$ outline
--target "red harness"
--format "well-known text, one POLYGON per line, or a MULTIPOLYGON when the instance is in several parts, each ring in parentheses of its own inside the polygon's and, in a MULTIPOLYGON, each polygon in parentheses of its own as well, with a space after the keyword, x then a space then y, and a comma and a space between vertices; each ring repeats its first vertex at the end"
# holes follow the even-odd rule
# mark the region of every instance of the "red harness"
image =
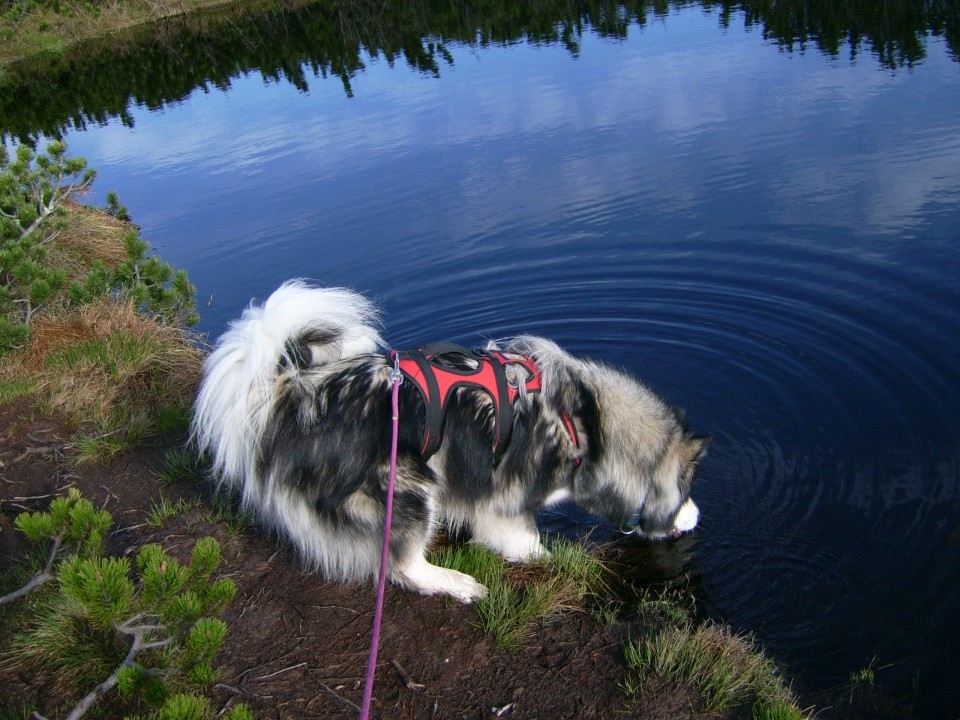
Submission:
MULTIPOLYGON (((493 450, 498 460, 510 441, 514 417, 514 404, 521 391, 519 385, 509 383, 506 373, 506 367, 518 366, 524 369, 526 374, 523 392, 541 392, 541 373, 532 358, 497 350, 490 351, 472 350, 455 344, 435 343, 411 351, 390 351, 391 360, 396 361, 403 376, 417 388, 423 398, 426 414, 421 447, 422 457, 427 459, 437 452, 442 442, 446 407, 451 394, 457 389, 465 386, 477 388, 487 392, 493 401, 495 410, 495 428, 493 450)), ((561 417, 575 447, 580 448, 579 438, 574 424, 565 411, 561 417)), ((579 465, 582 458, 578 457, 575 462, 579 465)))
POLYGON ((541 388, 541 376, 536 364, 529 358, 496 350, 492 351, 471 350, 455 344, 437 343, 409 351, 391 351, 391 357, 399 356, 399 368, 405 378, 415 385, 423 397, 426 413, 421 452, 425 460, 436 453, 442 441, 446 406, 451 394, 460 387, 467 386, 485 390, 493 400, 495 411, 495 434, 493 448, 498 457, 509 443, 514 417, 513 405, 522 390, 507 380, 506 370, 510 366, 519 366, 525 370, 524 392, 539 392, 541 388))

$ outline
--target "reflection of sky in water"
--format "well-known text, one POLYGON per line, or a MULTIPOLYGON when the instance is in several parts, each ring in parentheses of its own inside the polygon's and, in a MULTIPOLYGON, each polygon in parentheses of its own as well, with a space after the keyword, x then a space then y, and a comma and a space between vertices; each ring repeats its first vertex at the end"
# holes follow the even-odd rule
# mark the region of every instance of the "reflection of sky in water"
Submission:
POLYGON ((632 29, 626 42, 585 36, 577 59, 560 46, 450 47, 455 60, 437 79, 377 60, 351 81, 355 97, 347 99, 339 79, 309 79, 309 93, 252 74, 235 80, 228 94, 213 89, 152 115, 137 109, 133 130, 116 123, 69 136, 73 151, 99 170, 98 194, 115 188, 153 246, 199 285, 205 330, 216 333, 250 300, 296 274, 367 290, 387 307, 387 336, 398 344, 439 339, 461 341, 531 330, 638 372, 687 409, 695 426, 717 436, 695 494, 704 511, 704 532, 692 550, 709 607, 796 659, 816 657, 827 683, 865 665, 876 652, 898 663, 907 685, 915 667, 950 691, 957 651, 944 651, 942 638, 960 633, 956 582, 958 498, 960 246, 960 73, 939 39, 928 39, 928 59, 911 69, 883 70, 865 53, 855 63, 814 52, 789 54, 736 25, 721 31, 718 18, 692 8, 632 29), (931 608, 930 619, 895 620, 915 601, 931 608), (865 602, 888 609, 862 618, 865 602))
POLYGON ((215 197, 255 227, 260 223, 255 208, 265 201, 288 204, 291 224, 317 223, 326 210, 321 198, 308 202, 316 186, 365 175, 373 191, 382 164, 424 161, 423 171, 441 167, 447 238, 491 223, 491 206, 500 220, 511 212, 548 217, 607 202, 623 188, 658 206, 659 212, 684 213, 687 234, 743 223, 807 224, 812 210, 821 221, 858 233, 902 232, 922 224, 926 205, 956 200, 960 163, 960 133, 955 132, 960 103, 956 95, 942 92, 943 82, 956 82, 956 64, 937 51, 919 69, 890 74, 865 59, 854 65, 783 53, 734 27, 717 40, 716 18, 688 12, 632 30, 625 43, 585 36, 577 60, 561 47, 452 48, 456 64, 442 67, 440 81, 374 60, 353 82, 355 98, 347 99, 338 80, 313 79, 307 95, 284 83, 264 84, 256 73, 235 80, 229 94, 213 90, 152 116, 138 109, 134 132, 118 125, 73 137, 75 152, 102 159, 100 191, 112 182, 112 163, 122 164, 115 183, 127 201, 143 208, 136 216, 146 225, 188 213, 215 197), (135 182, 123 182, 126 174, 162 174, 164 205, 136 197, 135 182), (923 108, 923 130, 904 120, 904 107, 923 108))

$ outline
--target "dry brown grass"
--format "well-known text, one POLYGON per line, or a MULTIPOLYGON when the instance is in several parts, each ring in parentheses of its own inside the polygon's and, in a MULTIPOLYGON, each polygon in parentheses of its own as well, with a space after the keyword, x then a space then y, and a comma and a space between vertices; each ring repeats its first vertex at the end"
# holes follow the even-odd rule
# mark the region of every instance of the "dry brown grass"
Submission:
POLYGON ((100 261, 109 267, 115 267, 126 259, 124 237, 136 229, 131 223, 117 219, 104 210, 84 205, 73 200, 65 202, 64 226, 53 242, 48 247, 49 265, 64 269, 70 279, 81 279, 95 261, 100 261))
POLYGON ((109 372, 95 362, 82 362, 77 366, 78 374, 88 384, 94 384, 94 375, 102 375, 103 388, 96 388, 96 396, 102 402, 103 397, 120 398, 125 392, 131 402, 147 399, 163 402, 175 402, 192 398, 199 381, 202 353, 182 329, 156 321, 137 312, 131 301, 121 302, 106 300, 48 320, 36 329, 37 341, 50 344, 55 336, 61 334, 75 336, 79 341, 101 340, 124 335, 135 345, 145 351, 139 358, 139 363, 128 367, 119 367, 117 372, 109 372), (155 374, 160 384, 151 389, 144 384, 146 374, 155 374), (45 341, 44 334, 51 339, 45 341))
MULTIPOLYGON (((5 354, 0 365, 0 399, 33 393, 42 411, 62 413, 78 434, 75 439, 82 457, 104 459, 155 432, 184 426, 199 380, 203 355, 198 337, 179 326, 138 310, 133 300, 109 292, 80 306, 70 307, 65 296, 43 307, 30 322, 30 338, 22 349, 5 354)), ((101 209, 70 201, 57 221, 55 236, 46 243, 46 263, 65 272, 67 284, 78 280, 82 286, 95 263, 102 263, 106 276, 129 258, 126 240, 137 228, 101 209)))
MULTIPOLYGON (((28 375, 51 410, 61 411, 78 430, 98 436, 111 435, 116 439, 135 439, 164 425, 164 414, 185 415, 193 399, 200 376, 203 354, 194 337, 181 329, 138 313, 131 302, 103 299, 82 308, 63 311, 37 320, 28 347, 11 359, 19 364, 18 373, 28 375)), ((122 449, 125 443, 120 442, 115 449, 122 449)))

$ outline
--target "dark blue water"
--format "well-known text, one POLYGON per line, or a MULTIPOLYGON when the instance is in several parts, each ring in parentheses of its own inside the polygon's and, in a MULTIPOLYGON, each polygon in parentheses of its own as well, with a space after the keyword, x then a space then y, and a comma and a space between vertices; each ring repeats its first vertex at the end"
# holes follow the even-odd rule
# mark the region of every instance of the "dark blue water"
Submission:
MULTIPOLYGON (((368 56, 350 81, 351 98, 339 80, 317 77, 304 65, 308 90, 252 72, 154 109, 130 106, 132 127, 113 121, 66 133, 73 152, 99 170, 98 194, 115 189, 162 258, 187 270, 200 291, 204 330, 216 335, 249 302, 294 275, 362 290, 384 305, 389 340, 398 346, 435 339, 472 343, 521 331, 549 335, 570 350, 626 367, 686 408, 691 425, 716 437, 694 493, 704 515, 696 537, 659 548, 629 544, 639 564, 653 553, 668 575, 688 575, 708 613, 756 636, 809 689, 835 688, 871 662, 884 689, 915 701, 919 717, 960 718, 960 62, 941 37, 923 37, 923 56, 902 64, 886 62, 867 47, 830 54, 798 41, 792 51, 735 12, 726 26, 717 13, 687 6, 630 26, 625 38, 607 39, 586 28, 576 53, 556 43, 452 44, 437 76, 368 56)), ((572 514, 559 523, 584 523, 572 514)))

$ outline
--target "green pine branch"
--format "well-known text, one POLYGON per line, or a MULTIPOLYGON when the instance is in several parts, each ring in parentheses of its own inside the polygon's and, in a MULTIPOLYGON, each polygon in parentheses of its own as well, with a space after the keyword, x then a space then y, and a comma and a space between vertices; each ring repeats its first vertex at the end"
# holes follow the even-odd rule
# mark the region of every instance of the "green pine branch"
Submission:
MULTIPOLYGON (((79 305, 115 291, 134 299, 141 310, 156 317, 190 326, 195 325, 199 318, 196 309, 196 290, 183 271, 176 271, 158 258, 147 254, 149 247, 133 227, 123 242, 127 257, 115 267, 107 268, 102 262, 94 261, 76 277, 69 278, 64 269, 53 265, 49 251, 65 227, 65 204, 72 197, 88 189, 96 176, 83 158, 68 158, 66 142, 54 140, 40 155, 25 145, 16 146, 12 160, 6 146, 0 145, 0 353, 21 348, 28 339, 32 320, 38 312, 60 305, 79 305)), ((129 221, 129 214, 113 191, 107 194, 107 212, 118 219, 129 221)))
MULTIPOLYGON (((196 541, 188 564, 182 564, 156 544, 143 545, 132 563, 128 557, 103 557, 103 535, 112 521, 108 512, 97 510, 73 488, 66 498, 54 499, 48 512, 23 513, 16 518, 16 527, 34 541, 52 543, 46 565, 23 588, 1 599, 4 603, 19 599, 49 580, 59 579, 59 593, 46 604, 48 612, 12 642, 15 650, 30 666, 56 668, 59 657, 82 655, 65 647, 75 636, 68 628, 82 626, 104 638, 121 638, 126 653, 105 678, 84 695, 65 718, 77 720, 115 689, 124 697, 139 695, 160 708, 157 717, 206 717, 211 713, 181 714, 186 708, 203 709, 187 696, 170 695, 170 683, 209 686, 219 679, 212 662, 225 637, 227 626, 217 616, 233 598, 236 589, 232 579, 214 577, 221 562, 220 543, 209 537, 196 541)), ((240 720, 250 717, 245 708, 239 707, 231 717, 240 720)))
POLYGON ((41 585, 55 579, 54 566, 57 559, 64 552, 90 556, 99 553, 102 549, 104 534, 112 522, 110 514, 104 510, 97 510, 90 501, 82 498, 79 490, 71 488, 66 497, 54 499, 47 512, 21 513, 15 520, 16 527, 34 542, 50 542, 50 547, 44 568, 33 576, 25 586, 0 598, 0 606, 22 598, 41 585))

